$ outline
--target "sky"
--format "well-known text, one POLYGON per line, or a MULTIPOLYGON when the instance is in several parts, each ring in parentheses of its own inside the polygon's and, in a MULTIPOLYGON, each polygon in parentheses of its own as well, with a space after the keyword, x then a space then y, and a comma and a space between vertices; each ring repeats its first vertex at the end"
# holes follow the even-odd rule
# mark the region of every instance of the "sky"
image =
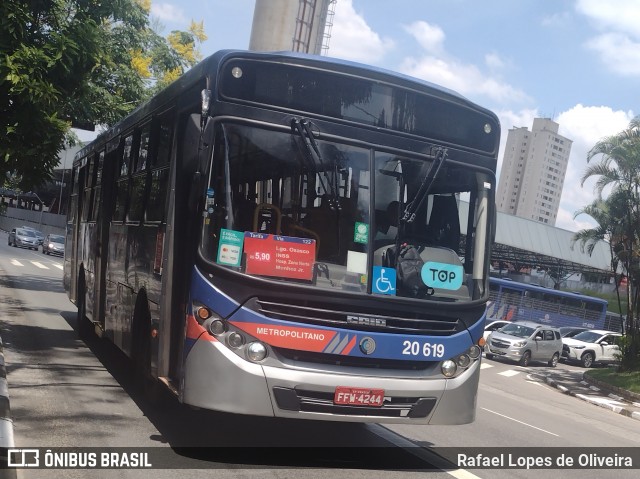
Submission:
MULTIPOLYGON (((508 129, 531 126, 535 117, 551 118, 559 124, 559 134, 571 139, 573 143, 556 226, 571 231, 592 227, 594 222, 583 214, 574 219, 574 214, 595 199, 592 180, 581 187, 580 179, 587 166, 587 153, 599 140, 624 130, 640 111, 640 0, 383 0, 337 0, 328 52, 329 56, 361 62, 403 73, 447 87, 497 114, 501 122, 502 136, 498 165, 498 176, 508 129)), ((191 20, 203 21, 208 40, 199 47, 204 57, 225 48, 248 49, 255 0, 152 0, 151 16, 160 21, 164 36, 173 30, 186 30, 191 20)))

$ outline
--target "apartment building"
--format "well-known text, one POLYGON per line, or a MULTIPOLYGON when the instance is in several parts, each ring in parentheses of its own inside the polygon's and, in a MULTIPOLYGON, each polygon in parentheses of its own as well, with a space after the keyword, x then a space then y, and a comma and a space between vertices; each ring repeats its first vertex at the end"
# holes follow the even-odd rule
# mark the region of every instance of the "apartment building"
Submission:
POLYGON ((535 118, 530 132, 527 127, 513 127, 508 133, 496 196, 497 209, 501 212, 555 226, 572 143, 572 140, 558 134, 559 125, 549 118, 535 118))

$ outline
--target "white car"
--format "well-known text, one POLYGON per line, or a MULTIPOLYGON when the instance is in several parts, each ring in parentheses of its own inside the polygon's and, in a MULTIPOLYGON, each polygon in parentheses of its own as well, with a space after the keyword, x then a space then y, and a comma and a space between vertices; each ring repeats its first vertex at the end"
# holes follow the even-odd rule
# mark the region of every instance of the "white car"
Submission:
POLYGON ((483 337, 485 341, 486 342, 488 335, 492 332, 506 325, 511 323, 511 321, 501 320, 492 320, 494 321, 487 322, 484 330, 483 337))
POLYGON ((616 339, 622 336, 621 334, 609 331, 599 330, 589 330, 580 333, 571 338, 562 338, 563 346, 562 357, 569 361, 581 362, 582 366, 588 368, 594 365, 594 363, 612 363, 617 361, 617 356, 620 352, 619 348, 616 343, 616 339))

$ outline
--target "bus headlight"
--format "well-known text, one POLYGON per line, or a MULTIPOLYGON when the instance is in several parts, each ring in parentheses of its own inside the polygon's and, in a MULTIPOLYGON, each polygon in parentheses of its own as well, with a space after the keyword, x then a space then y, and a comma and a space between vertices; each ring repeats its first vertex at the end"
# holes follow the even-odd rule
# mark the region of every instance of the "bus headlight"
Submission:
POLYGON ((226 331, 226 327, 225 322, 219 319, 215 320, 210 322, 208 326, 209 331, 211 334, 216 336, 222 334, 226 331))
POLYGON ((236 332, 231 332, 227 337, 227 343, 231 348, 236 349, 240 348, 244 343, 244 337, 240 334, 236 332))
POLYGON ((256 362, 262 361, 267 355, 267 349, 262 343, 258 342, 253 342, 248 345, 247 350, 247 356, 249 360, 256 362))
POLYGON ((466 354, 462 354, 457 357, 456 360, 457 365, 461 367, 461 368, 465 368, 468 367, 471 362, 471 358, 466 354))
POLYGON ((477 345, 472 345, 467 352, 467 354, 471 359, 475 360, 475 359, 479 358, 482 352, 481 348, 477 345))
POLYGON ((457 366, 455 362, 451 360, 447 360, 442 363, 441 367, 441 371, 444 376, 448 378, 454 377, 457 371, 457 366))

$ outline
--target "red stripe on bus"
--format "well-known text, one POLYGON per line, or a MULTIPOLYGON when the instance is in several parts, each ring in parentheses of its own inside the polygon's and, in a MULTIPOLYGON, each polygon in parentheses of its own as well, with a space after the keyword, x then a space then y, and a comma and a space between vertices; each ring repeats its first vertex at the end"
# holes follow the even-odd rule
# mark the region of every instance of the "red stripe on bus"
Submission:
POLYGON ((216 341, 215 337, 209 334, 207 330, 202 326, 198 323, 194 316, 189 314, 187 317, 187 324, 186 337, 189 339, 197 340, 199 339, 209 341, 216 341))
POLYGON ((333 338, 337 333, 333 331, 308 328, 279 326, 268 325, 256 323, 236 322, 231 322, 234 326, 272 346, 306 351, 321 352, 333 338))
POLYGON ((342 351, 340 354, 343 355, 348 355, 356 343, 357 336, 354 336, 352 339, 342 351))

